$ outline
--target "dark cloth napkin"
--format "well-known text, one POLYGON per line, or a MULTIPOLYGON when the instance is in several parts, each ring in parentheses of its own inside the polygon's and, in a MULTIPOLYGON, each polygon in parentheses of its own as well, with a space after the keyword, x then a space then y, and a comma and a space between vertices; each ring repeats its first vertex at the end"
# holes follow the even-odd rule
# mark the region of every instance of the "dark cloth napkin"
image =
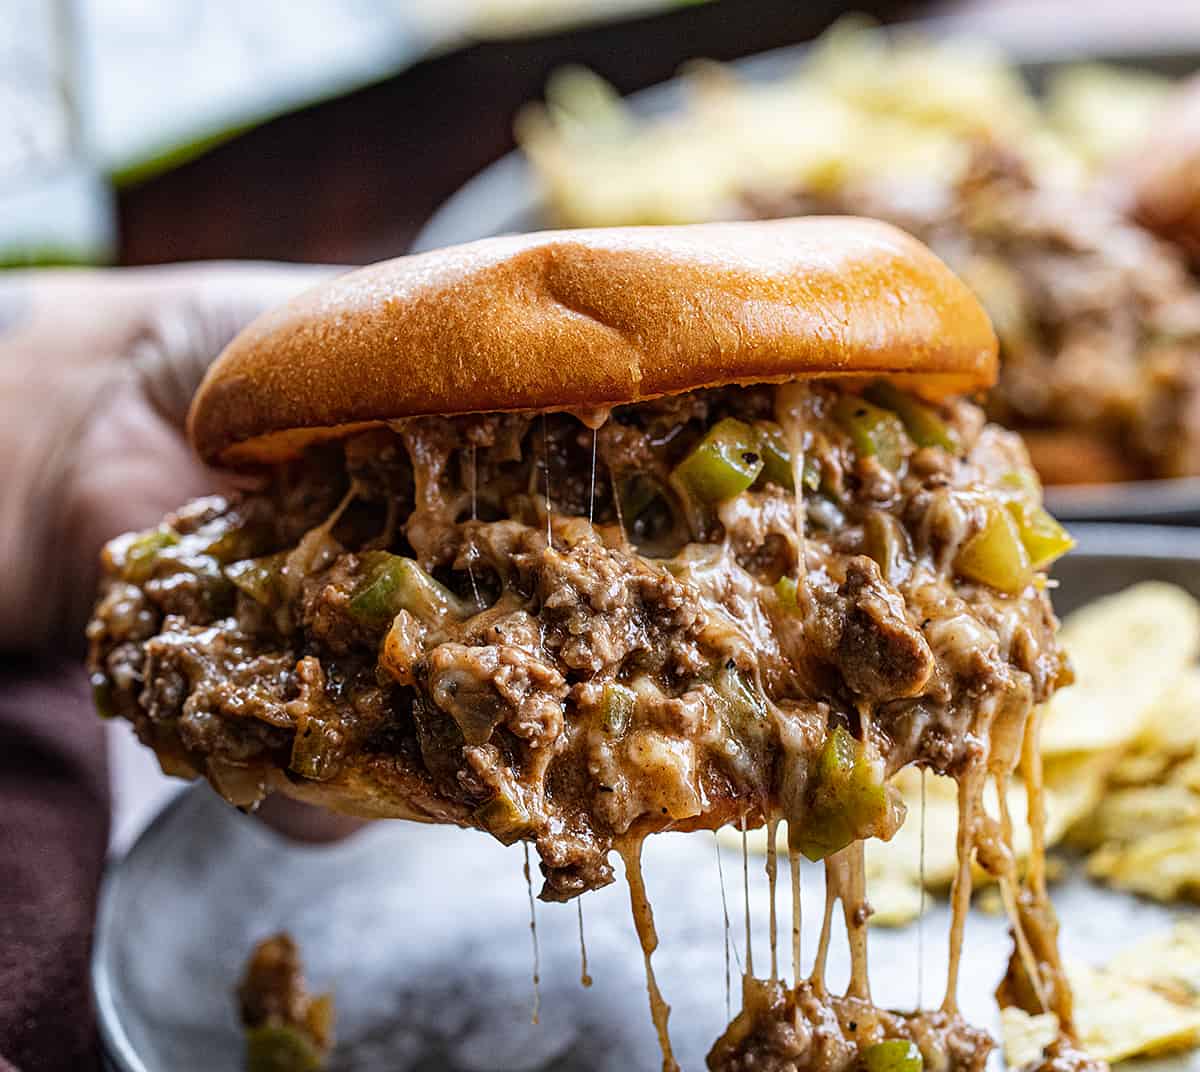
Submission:
POLYGON ((98 1045, 88 977, 97 895, 107 847, 110 805, 104 727, 93 711, 84 672, 76 662, 65 660, 36 662, 0 661, 0 1072, 85 1072, 99 1068, 98 1045))

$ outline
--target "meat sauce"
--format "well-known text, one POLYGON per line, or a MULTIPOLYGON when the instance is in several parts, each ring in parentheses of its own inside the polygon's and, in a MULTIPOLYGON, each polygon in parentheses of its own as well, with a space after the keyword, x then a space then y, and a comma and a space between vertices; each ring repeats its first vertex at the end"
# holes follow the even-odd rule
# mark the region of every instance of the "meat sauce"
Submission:
POLYGON ((746 1006, 709 1056, 719 1070, 852 1069, 878 1039, 912 1040, 933 1068, 977 1068, 990 1043, 959 1020, 953 996, 973 858, 1011 885, 1020 956, 1013 961, 1014 1000, 1049 1002, 1071 1024, 1044 887, 1017 886, 1009 835, 979 804, 983 782, 1035 761, 1030 712, 1069 678, 1040 568, 1067 544, 1047 517, 1022 444, 966 401, 935 405, 878 385, 819 383, 703 390, 598 414, 413 419, 362 434, 275 469, 261 492, 191 503, 150 532, 123 536, 106 547, 104 591, 89 630, 93 682, 102 711, 129 719, 171 773, 206 776, 231 802, 249 806, 283 780, 366 810, 480 827, 504 842, 534 844, 541 859, 543 900, 563 901, 612 881, 611 851, 624 858, 666 1068, 671 1067, 666 1004, 653 979, 654 923, 640 883, 640 842, 649 832, 788 822, 792 881, 800 855, 825 860, 829 896, 816 971, 788 991, 772 951, 771 980, 745 982, 746 1006), (892 836, 905 816, 888 777, 909 763, 957 778, 963 788, 950 979, 941 1010, 904 1016, 869 1009, 861 839, 892 836), (845 998, 826 993, 822 971, 832 913, 840 900, 850 936, 855 974, 845 998))

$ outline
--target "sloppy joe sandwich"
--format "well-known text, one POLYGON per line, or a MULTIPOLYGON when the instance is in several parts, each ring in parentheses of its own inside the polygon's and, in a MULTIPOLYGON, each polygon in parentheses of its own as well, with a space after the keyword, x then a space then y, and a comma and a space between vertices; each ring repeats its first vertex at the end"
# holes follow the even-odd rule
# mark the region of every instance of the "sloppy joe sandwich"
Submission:
MULTIPOLYGON (((982 788, 1022 767, 1032 794, 1038 787, 1035 707, 1068 680, 1043 571, 1071 542, 1045 510, 1023 444, 965 399, 994 380, 997 342, 979 303, 925 246, 888 225, 856 218, 562 232, 500 238, 367 267, 318 288, 248 326, 213 365, 190 410, 189 437, 205 461, 257 474, 257 490, 187 504, 152 531, 123 535, 105 548, 103 589, 89 630, 93 683, 102 708, 129 720, 169 773, 205 777, 230 802, 247 808, 274 791, 349 813, 469 826, 537 847, 544 900, 564 901, 613 881, 612 851, 624 858, 665 1064, 671 1068, 667 1010, 649 965, 656 938, 640 875, 640 844, 650 832, 787 823, 793 880, 801 857, 826 863, 825 936, 811 972, 745 984, 746 1006, 709 1055, 712 1069, 850 1069, 907 1053, 935 1068, 982 1068, 991 1040, 959 1019, 954 995, 973 860, 1001 879, 1018 943, 1003 997, 1035 1013, 1054 1010, 1069 1036, 1072 1021, 1039 864, 1017 878, 1007 817, 984 814, 982 788), (873 1008, 867 975, 862 840, 891 837, 905 817, 889 777, 910 764, 958 779, 960 807, 950 978, 939 1010, 899 1014, 873 1008), (842 902, 855 969, 847 995, 830 995, 823 974, 832 913, 842 902)), ((1073 1053, 1067 1037, 1055 1046, 1056 1068, 1073 1053)))

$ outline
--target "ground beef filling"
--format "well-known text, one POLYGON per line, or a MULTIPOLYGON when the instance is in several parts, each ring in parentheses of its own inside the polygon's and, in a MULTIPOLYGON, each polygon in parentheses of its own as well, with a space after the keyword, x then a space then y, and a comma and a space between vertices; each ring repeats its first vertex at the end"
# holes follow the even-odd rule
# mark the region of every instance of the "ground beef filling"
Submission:
MULTIPOLYGON (((788 469, 764 466, 745 488, 718 501, 688 493, 686 464, 716 428, 734 427, 779 439, 774 388, 710 390, 616 410, 595 434, 583 423, 571 416, 415 420, 361 436, 278 470, 265 491, 235 500, 193 502, 152 532, 121 537, 106 549, 106 587, 90 629, 93 678, 103 706, 131 720, 172 771, 204 774, 235 803, 250 804, 278 777, 329 784, 367 778, 386 794, 390 770, 417 776, 454 821, 481 826, 503 840, 535 840, 543 860, 544 897, 561 900, 611 880, 607 856, 616 838, 667 827, 710 826, 781 807, 795 820, 814 815, 812 768, 835 729, 886 775, 913 761, 952 775, 976 752, 982 702, 991 720, 1019 722, 1064 674, 1050 609, 1034 575, 1008 592, 958 576, 956 564, 1006 487, 1028 486, 1028 464, 1019 443, 963 403, 935 411, 952 448, 922 447, 906 437, 874 453, 831 385, 804 388, 797 426, 805 448, 801 529, 788 469)), ((888 836, 899 818, 880 813, 870 832, 888 836)))
MULTIPOLYGON (((261 492, 189 504, 156 529, 115 539, 105 550, 106 582, 89 631, 94 689, 102 711, 129 719, 170 772, 206 776, 229 801, 248 806, 283 785, 356 810, 477 826, 505 842, 532 841, 540 853, 544 899, 564 900, 612 881, 611 849, 626 857, 648 832, 787 819, 794 851, 850 869, 863 837, 891 837, 904 814, 886 779, 912 762, 963 779, 1015 767, 1030 710, 1067 678, 1040 569, 1066 539, 1040 507, 1040 491, 1018 438, 985 423, 973 404, 928 404, 886 385, 818 383, 699 391, 601 414, 411 419, 324 447, 273 471, 261 492)), ((851 1068, 860 997, 812 1002, 803 990, 756 1001, 713 1051, 714 1069, 851 1068)), ((975 1068, 976 1037, 952 1015, 944 1022, 874 1013, 874 1036, 909 1040, 933 1031, 954 1068, 975 1068)), ((667 1054, 665 1007, 657 1021, 667 1054)))
MULTIPOLYGON (((708 1055, 709 1068, 726 1072, 796 1072, 803 1069, 857 1069, 863 1052, 882 1043, 911 1042, 922 1056, 925 1068, 983 1072, 994 1044, 989 1035, 965 1023, 959 1016, 941 1011, 904 1014, 879 1009, 862 999, 829 995, 806 981, 790 989, 780 982, 746 978, 743 990, 743 1008, 708 1055)), ((904 1070, 912 1066, 894 1060, 882 1067, 904 1070)))

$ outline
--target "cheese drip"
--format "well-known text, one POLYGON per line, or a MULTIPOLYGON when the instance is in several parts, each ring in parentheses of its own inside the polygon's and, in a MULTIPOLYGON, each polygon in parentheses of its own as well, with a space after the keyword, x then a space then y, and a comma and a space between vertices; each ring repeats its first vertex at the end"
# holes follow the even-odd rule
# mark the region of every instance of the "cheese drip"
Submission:
POLYGON ((782 384, 776 389, 775 398, 776 416, 788 448, 792 471, 794 492, 794 520, 797 545, 797 561, 795 573, 797 608, 807 614, 810 604, 807 581, 804 488, 803 481, 807 434, 803 409, 808 399, 808 389, 801 382, 782 384))
POLYGON ((662 1072, 680 1072, 673 1055, 668 1028, 670 1007, 665 1001, 657 983, 651 958, 659 943, 651 906, 646 893, 641 864, 641 854, 644 837, 622 841, 617 847, 624 863, 627 883, 630 891, 632 913, 643 955, 651 1013, 662 1055, 662 1072))

